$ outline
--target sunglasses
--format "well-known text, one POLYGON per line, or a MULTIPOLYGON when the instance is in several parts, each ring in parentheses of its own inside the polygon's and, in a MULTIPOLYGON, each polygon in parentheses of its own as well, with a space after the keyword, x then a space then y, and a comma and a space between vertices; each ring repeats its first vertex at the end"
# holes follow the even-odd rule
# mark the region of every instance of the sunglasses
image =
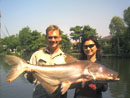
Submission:
POLYGON ((49 37, 48 35, 48 39, 54 39, 52 38, 57 39, 58 37, 59 36, 50 37, 52 36, 49 37))
POLYGON ((89 48, 93 48, 95 44, 92 44, 88 45, 84 45, 83 48, 87 49, 89 46, 89 48))

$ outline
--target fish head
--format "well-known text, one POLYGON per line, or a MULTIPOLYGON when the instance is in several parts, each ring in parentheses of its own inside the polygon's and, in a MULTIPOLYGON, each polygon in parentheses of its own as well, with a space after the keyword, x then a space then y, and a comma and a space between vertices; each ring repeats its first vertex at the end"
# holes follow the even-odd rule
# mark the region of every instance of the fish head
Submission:
POLYGON ((115 80, 119 80, 118 75, 118 73, 100 64, 92 63, 87 66, 86 67, 84 71, 85 75, 86 73, 86 78, 90 77, 92 81, 93 80, 102 80, 104 81, 107 80, 105 81, 109 80, 107 81, 111 80, 109 81, 113 80, 111 81, 115 80))

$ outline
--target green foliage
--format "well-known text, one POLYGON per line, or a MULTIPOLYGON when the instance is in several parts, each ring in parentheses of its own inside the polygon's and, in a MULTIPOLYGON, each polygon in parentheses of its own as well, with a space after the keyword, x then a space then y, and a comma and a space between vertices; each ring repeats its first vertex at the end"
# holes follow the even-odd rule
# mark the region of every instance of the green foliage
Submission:
POLYGON ((130 27, 130 7, 128 7, 128 8, 124 10, 124 20, 126 24, 130 27))
POLYGON ((117 36, 118 37, 122 34, 123 34, 125 30, 125 26, 123 21, 124 20, 117 16, 114 16, 111 21, 110 26, 109 24, 110 34, 113 36, 117 36))
POLYGON ((93 35, 98 37, 98 34, 96 33, 96 29, 91 28, 88 24, 87 26, 83 26, 82 35, 93 35))
POLYGON ((19 33, 19 37, 20 45, 22 46, 22 50, 26 51, 27 52, 31 51, 35 51, 40 48, 44 46, 45 44, 46 46, 45 39, 45 35, 43 34, 42 36, 41 33, 35 30, 33 31, 31 31, 29 27, 26 27, 22 29, 19 33))
POLYGON ((70 28, 71 34, 70 35, 72 39, 77 41, 77 39, 78 41, 82 33, 82 26, 74 26, 76 27, 72 27, 70 28))
POLYGON ((19 33, 19 37, 20 45, 22 46, 22 50, 29 51, 30 49, 30 47, 32 43, 32 36, 31 31, 29 27, 26 27, 22 29, 19 33))
POLYGON ((4 49, 3 48, 2 39, 0 39, 0 54, 4 49))
POLYGON ((19 44, 18 36, 12 35, 8 37, 6 37, 3 39, 2 40, 2 45, 6 45, 8 47, 6 48, 12 49, 10 50, 16 49, 17 45, 18 47, 20 43, 19 44))
MULTIPOLYGON (((111 36, 112 34, 112 39, 110 41, 108 45, 109 46, 111 46, 111 53, 113 53, 117 55, 123 56, 130 57, 130 7, 127 8, 129 9, 125 9, 124 12, 124 17, 123 19, 117 16, 114 16, 111 21, 109 26, 110 32, 111 36)), ((108 47, 108 49, 106 48, 103 49, 103 51, 108 52, 107 50, 110 48, 108 47)), ((107 47, 108 46, 103 46, 103 47, 107 47)))
POLYGON ((105 44, 104 46, 103 44, 102 50, 103 48, 103 53, 109 54, 107 53, 111 54, 112 52, 112 48, 111 44, 105 44))
POLYGON ((87 25, 83 26, 79 26, 71 27, 70 30, 71 31, 70 35, 73 40, 78 41, 79 39, 79 42, 81 37, 82 39, 82 36, 87 35, 93 35, 98 37, 98 34, 96 33, 96 29, 91 28, 89 25, 85 26, 87 25))
MULTIPOLYGON (((29 27, 25 27, 20 30, 18 35, 12 35, 8 37, 6 37, 2 39, 0 39, 0 51, 3 51, 4 50, 8 52, 9 54, 10 50, 11 50, 13 53, 15 49, 15 52, 22 54, 25 53, 31 53, 43 47, 47 46, 47 42, 45 36, 45 34, 42 34, 36 30, 32 31, 31 31, 29 27), (8 47, 3 47, 3 46, 7 46, 8 47)), ((70 51, 70 49, 72 45, 70 40, 68 36, 66 35, 68 34, 62 34, 62 40, 60 44, 61 48, 66 52, 70 51)))
POLYGON ((127 28, 125 34, 124 33, 125 39, 125 43, 123 44, 125 44, 124 48, 125 50, 125 54, 129 55, 130 57, 130 7, 128 7, 128 8, 124 10, 124 20, 127 26, 127 28))
POLYGON ((91 28, 89 25, 85 26, 87 25, 83 26, 79 26, 71 27, 70 30, 71 31, 70 35, 72 39, 79 42, 77 45, 73 45, 73 51, 78 51, 79 53, 80 49, 80 44, 81 40, 84 35, 93 35, 98 37, 98 34, 96 33, 96 29, 91 28))
POLYGON ((61 47, 64 52, 69 52, 72 46, 72 44, 67 34, 63 34, 62 32, 61 37, 62 35, 62 41, 60 43, 61 47))
POLYGON ((125 26, 123 21, 124 20, 119 17, 116 16, 112 18, 110 25, 109 24, 110 33, 113 37, 112 41, 113 40, 112 46, 115 46, 113 47, 115 51, 115 54, 119 55, 120 53, 120 47, 121 49, 120 42, 121 44, 120 40, 120 36, 124 34, 125 30, 125 26))
MULTIPOLYGON (((112 39, 108 40, 107 39, 107 44, 104 44, 104 43, 101 39, 96 32, 96 29, 93 28, 88 25, 82 26, 78 26, 72 27, 70 28, 71 34, 70 32, 70 38, 69 38, 67 34, 63 34, 63 31, 62 34, 62 40, 60 44, 60 45, 64 52, 69 52, 72 47, 72 43, 71 43, 70 39, 71 38, 72 39, 79 42, 80 43, 74 46, 73 44, 73 47, 74 51, 78 52, 81 40, 82 37, 87 34, 88 35, 92 35, 97 36, 98 40, 102 47, 104 53, 111 53, 119 55, 124 56, 130 57, 130 7, 128 7, 128 8, 124 10, 124 15, 123 19, 117 16, 114 16, 111 21, 109 26, 110 32, 111 36, 112 34, 112 39)), ((9 50, 14 51, 15 48, 17 51, 18 52, 33 52, 37 50, 42 47, 47 46, 47 42, 45 38, 45 34, 42 34, 41 36, 41 32, 36 31, 38 30, 31 31, 29 27, 23 27, 19 32, 19 34, 15 35, 13 35, 0 39, 0 52, 3 51, 9 52, 11 51, 9 50)))

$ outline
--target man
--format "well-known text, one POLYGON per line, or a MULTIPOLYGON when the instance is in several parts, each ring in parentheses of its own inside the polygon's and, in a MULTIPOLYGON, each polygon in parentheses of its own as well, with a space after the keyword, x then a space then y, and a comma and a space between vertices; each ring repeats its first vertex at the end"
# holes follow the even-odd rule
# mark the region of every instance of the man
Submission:
MULTIPOLYGON (((42 49, 39 50, 32 54, 34 55, 31 56, 30 63, 32 64, 36 64, 34 65, 39 64, 39 66, 41 62, 43 63, 40 65, 49 65, 64 64, 71 61, 75 61, 76 59, 70 56, 66 56, 62 50, 60 49, 59 44, 62 39, 61 34, 61 32, 59 28, 55 25, 50 25, 46 30, 46 39, 48 42, 48 46, 46 48, 42 49)), ((65 98, 67 97, 67 93, 66 93, 63 95, 61 95, 60 89, 60 85, 57 89, 57 87, 53 87, 48 84, 44 81, 44 87, 44 88, 42 86, 41 85, 37 80, 35 80, 33 76, 31 75, 33 74, 28 73, 27 75, 27 79, 31 82, 36 84, 36 86, 33 93, 33 98, 65 98), (52 94, 50 95, 45 91, 45 87, 46 88, 50 89, 49 90, 53 91, 52 92, 52 94)))

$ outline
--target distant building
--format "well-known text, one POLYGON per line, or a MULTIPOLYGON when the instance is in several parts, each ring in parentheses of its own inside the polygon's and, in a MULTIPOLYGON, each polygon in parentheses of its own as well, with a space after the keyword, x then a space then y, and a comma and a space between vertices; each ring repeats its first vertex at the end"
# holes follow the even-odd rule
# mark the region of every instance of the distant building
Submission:
POLYGON ((105 43, 103 44, 107 44, 111 41, 109 40, 113 38, 111 37, 113 36, 110 35, 106 36, 100 39, 105 43))
POLYGON ((76 45, 80 42, 76 41, 72 43, 72 45, 76 45))
POLYGON ((106 36, 100 39, 103 40, 109 40, 113 37, 111 35, 107 35, 109 36, 106 36))

